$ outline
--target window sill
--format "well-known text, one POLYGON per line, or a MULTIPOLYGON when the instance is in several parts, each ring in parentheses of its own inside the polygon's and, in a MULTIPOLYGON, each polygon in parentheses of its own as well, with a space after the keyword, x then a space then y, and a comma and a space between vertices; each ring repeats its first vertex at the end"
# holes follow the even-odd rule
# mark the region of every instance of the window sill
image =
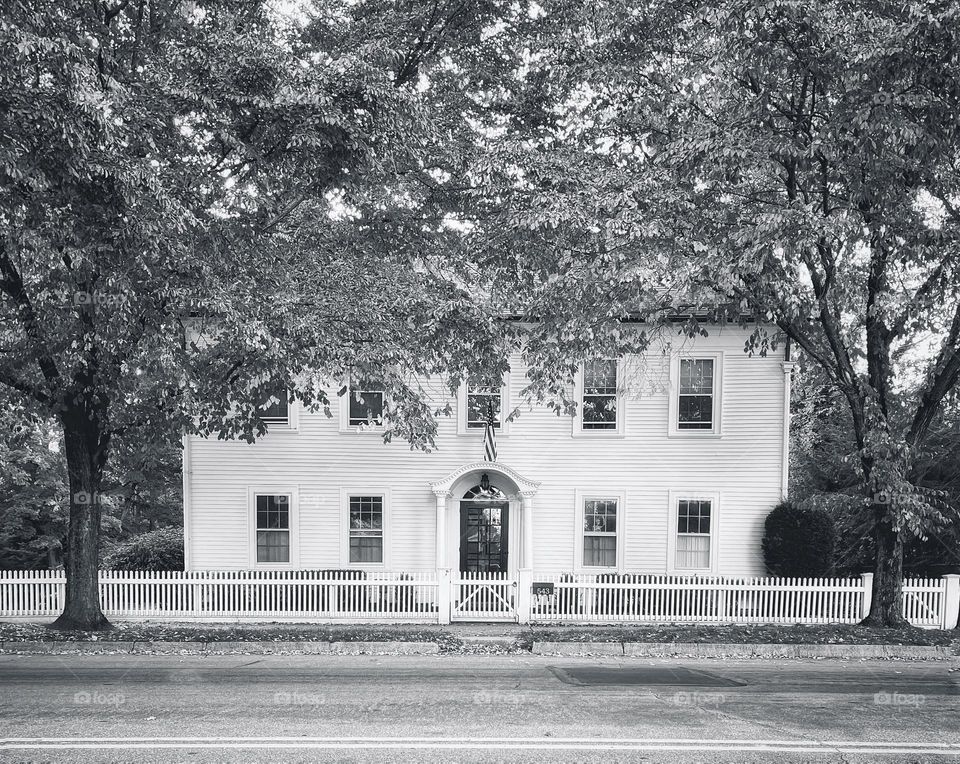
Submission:
POLYGON ((386 429, 383 425, 370 426, 358 425, 346 425, 339 428, 339 433, 362 435, 371 435, 375 434, 382 437, 386 429))
POLYGON ((295 421, 289 421, 283 422, 266 423, 266 435, 285 435, 299 432, 299 423, 295 421))
MULTIPOLYGON (((482 440, 484 435, 484 428, 472 428, 470 429, 459 430, 457 434, 460 437, 469 437, 474 436, 478 440, 482 440)), ((510 438, 509 431, 504 431, 501 427, 495 430, 495 436, 496 440, 506 439, 510 438)))
POLYGON ((597 439, 622 439, 627 436, 624 432, 617 430, 575 430, 571 433, 573 438, 597 439))

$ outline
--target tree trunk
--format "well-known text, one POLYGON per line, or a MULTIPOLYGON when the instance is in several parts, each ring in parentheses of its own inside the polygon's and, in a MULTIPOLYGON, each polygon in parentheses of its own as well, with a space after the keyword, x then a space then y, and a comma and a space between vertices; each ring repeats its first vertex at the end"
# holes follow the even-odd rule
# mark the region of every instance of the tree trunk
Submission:
POLYGON ((102 509, 100 491, 106 454, 97 420, 86 412, 69 410, 61 415, 64 434, 64 447, 69 479, 70 497, 70 511, 67 543, 64 552, 64 564, 66 575, 66 596, 64 610, 50 628, 96 630, 112 628, 101 611, 98 582, 100 526, 102 509))
POLYGON ((882 504, 876 504, 873 509, 875 521, 874 534, 876 542, 876 562, 874 574, 871 607, 869 614, 862 625, 886 628, 895 628, 906 627, 908 623, 902 614, 902 589, 904 544, 901 533, 894 529, 888 515, 890 508, 882 504))

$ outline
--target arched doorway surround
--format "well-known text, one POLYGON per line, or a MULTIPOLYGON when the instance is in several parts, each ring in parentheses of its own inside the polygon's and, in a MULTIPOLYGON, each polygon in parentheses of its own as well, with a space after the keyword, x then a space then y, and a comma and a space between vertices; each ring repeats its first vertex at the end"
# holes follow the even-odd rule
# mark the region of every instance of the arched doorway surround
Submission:
POLYGON ((511 574, 520 568, 532 569, 534 562, 533 537, 533 513, 534 499, 540 484, 524 477, 510 467, 496 462, 480 461, 461 466, 442 479, 429 484, 436 498, 437 519, 436 524, 436 559, 438 568, 451 567, 460 563, 459 535, 461 501, 466 493, 481 483, 483 475, 487 475, 489 484, 505 494, 509 507, 509 515, 515 530, 510 532, 508 562, 511 574))

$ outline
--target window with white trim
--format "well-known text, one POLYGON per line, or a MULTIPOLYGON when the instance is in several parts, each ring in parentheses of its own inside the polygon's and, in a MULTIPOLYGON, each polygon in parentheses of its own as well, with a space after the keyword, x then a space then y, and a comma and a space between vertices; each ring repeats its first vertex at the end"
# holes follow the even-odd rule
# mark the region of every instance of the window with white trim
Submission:
POLYGON ((618 499, 585 499, 583 510, 583 554, 582 563, 584 567, 617 567, 617 530, 618 499))
POLYGON ((289 392, 285 386, 275 385, 268 390, 266 399, 259 409, 259 417, 267 424, 281 424, 286 425, 290 423, 289 392))
POLYGON ((355 387, 351 387, 349 391, 349 413, 348 422, 350 426, 378 426, 383 424, 384 396, 383 385, 378 382, 367 381, 359 384, 355 387))
POLYGON ((258 563, 288 563, 290 559, 290 496, 283 494, 256 494, 256 559, 258 563))
POLYGON ((705 570, 711 568, 711 541, 712 501, 705 499, 680 499, 677 503, 677 524, 675 568, 679 570, 705 570))
POLYGON ((484 386, 469 384, 467 388, 466 401, 466 427, 472 429, 481 429, 485 427, 490 413, 492 413, 495 427, 499 428, 501 424, 501 414, 502 386, 484 386))
POLYGON ((350 495, 349 500, 349 562, 356 563, 379 564, 383 562, 384 525, 384 501, 383 496, 350 495))
POLYGON ((679 360, 679 378, 677 412, 677 430, 713 430, 715 418, 715 361, 711 358, 691 358, 679 360))
POLYGON ((616 430, 618 425, 617 418, 617 361, 613 359, 597 359, 584 362, 582 379, 581 414, 581 430, 616 430))

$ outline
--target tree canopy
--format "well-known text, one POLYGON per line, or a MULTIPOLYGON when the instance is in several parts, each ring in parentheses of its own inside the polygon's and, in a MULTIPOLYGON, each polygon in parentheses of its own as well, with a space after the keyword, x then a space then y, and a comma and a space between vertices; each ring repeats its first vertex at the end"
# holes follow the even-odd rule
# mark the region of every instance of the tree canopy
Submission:
POLYGON ((915 466, 945 401, 960 380, 960 172, 960 44, 957 6, 949 3, 843 3, 832 0, 631 4, 613 0, 584 7, 571 3, 546 4, 542 32, 528 39, 528 70, 506 121, 511 127, 485 164, 487 186, 509 200, 486 248, 493 263, 498 243, 515 236, 526 259, 518 268, 528 311, 552 319, 537 348, 544 357, 563 358, 589 341, 609 352, 624 344, 623 316, 639 315, 653 325, 691 306, 757 322, 747 352, 764 352, 787 341, 819 367, 846 403, 857 453, 856 469, 862 500, 869 504, 878 552, 872 623, 901 623, 899 591, 903 539, 923 533, 944 518, 918 488, 915 466))
MULTIPOLYGON (((257 411, 280 381, 308 404, 325 404, 322 381, 354 370, 404 368, 409 372, 456 374, 476 358, 504 360, 496 324, 462 277, 452 278, 449 267, 459 236, 445 221, 443 179, 470 141, 469 125, 455 108, 436 108, 444 98, 463 102, 447 57, 476 50, 493 5, 316 4, 309 12, 282 18, 261 2, 15 2, 5 8, 0 29, 0 186, 0 381, 37 415, 56 418, 62 429, 70 495, 66 609, 60 623, 95 627, 104 622, 95 601, 103 473, 117 439, 142 430, 173 440, 183 430, 251 438, 264 430, 257 411)), ((428 446, 433 432, 432 412, 402 374, 387 375, 393 387, 389 432, 428 446)))

